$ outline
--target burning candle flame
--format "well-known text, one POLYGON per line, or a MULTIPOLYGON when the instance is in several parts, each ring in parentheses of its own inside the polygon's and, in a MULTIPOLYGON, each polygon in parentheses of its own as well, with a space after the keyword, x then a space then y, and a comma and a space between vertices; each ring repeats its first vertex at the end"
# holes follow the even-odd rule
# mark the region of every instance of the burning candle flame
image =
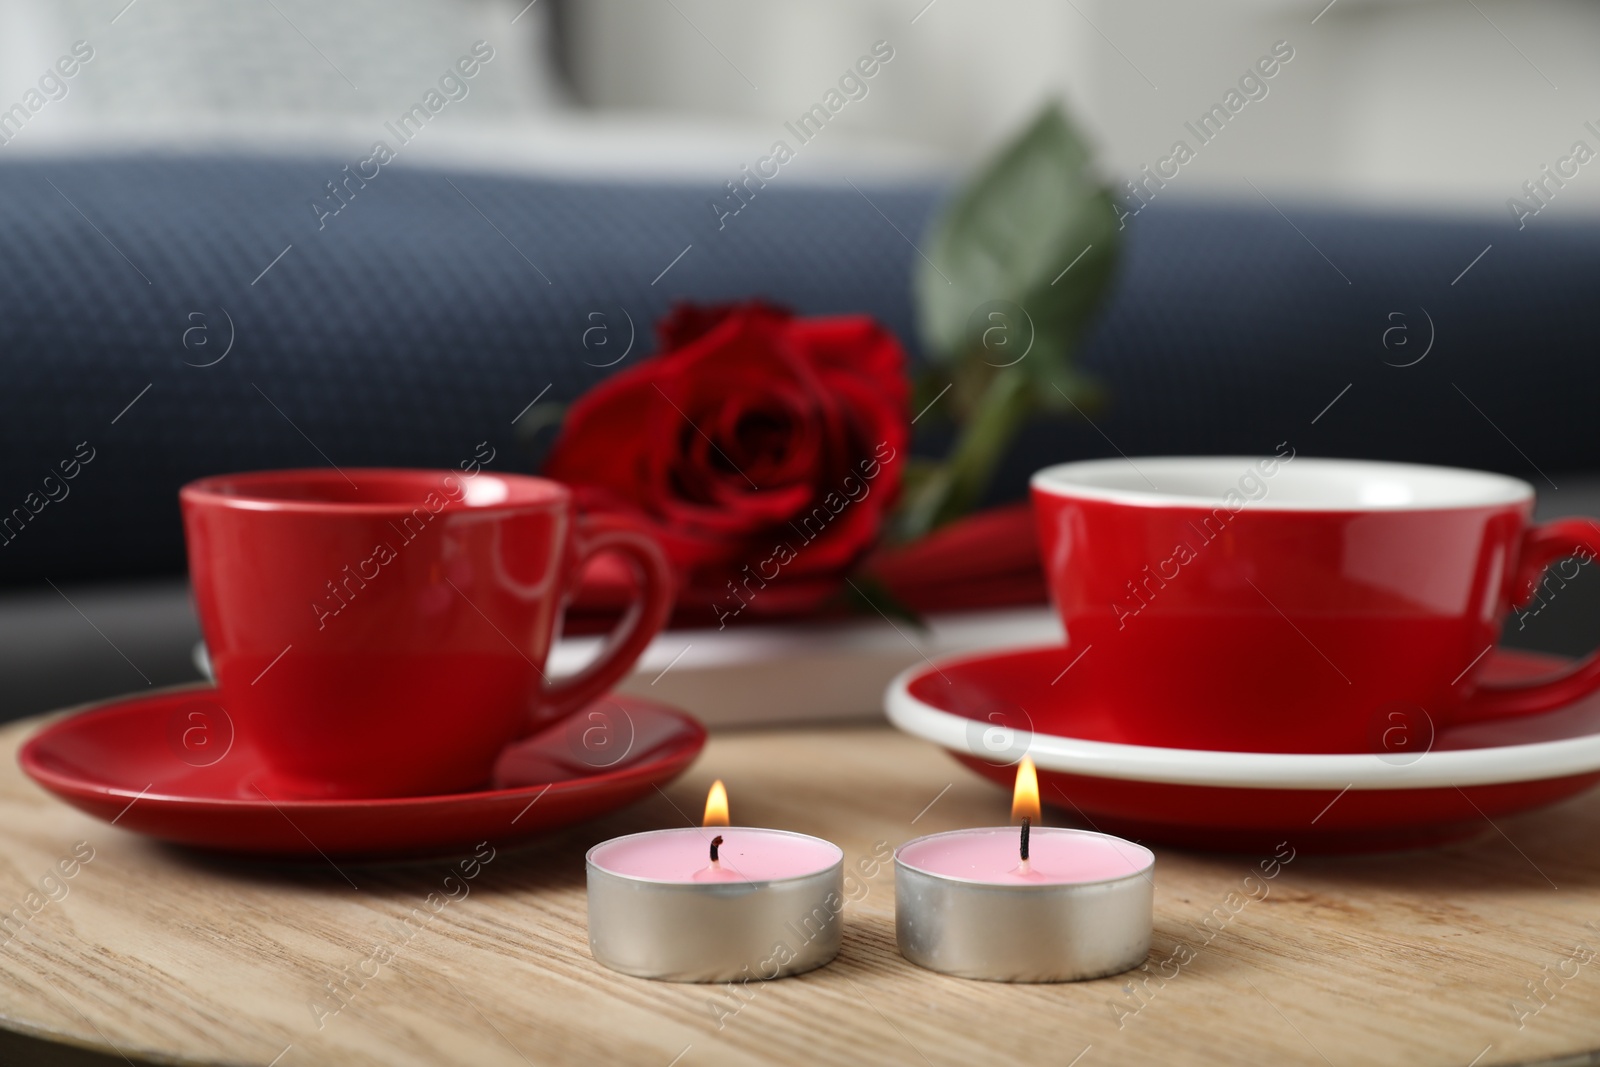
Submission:
POLYGON ((1015 783, 1011 817, 1013 822, 1019 822, 1023 819, 1027 819, 1037 826, 1040 819, 1041 809, 1036 767, 1031 758, 1024 756, 1018 766, 1015 783))
POLYGON ((729 804, 726 789, 723 782, 719 779, 714 781, 708 793, 702 826, 729 826, 729 804))

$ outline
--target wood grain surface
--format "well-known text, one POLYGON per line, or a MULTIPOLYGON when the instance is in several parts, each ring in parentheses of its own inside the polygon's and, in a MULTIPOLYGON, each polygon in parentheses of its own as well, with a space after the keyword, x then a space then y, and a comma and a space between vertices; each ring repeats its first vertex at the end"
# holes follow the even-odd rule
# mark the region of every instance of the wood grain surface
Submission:
POLYGON ((409 1065, 414 1064, 897 1064, 1477 1064, 1600 1061, 1600 903, 1600 793, 1491 827, 1478 840, 1441 849, 1356 858, 1320 858, 1280 849, 1291 860, 1157 850, 1156 936, 1148 971, 1075 985, 1019 986, 962 981, 919 970, 900 958, 894 943, 892 869, 885 865, 853 883, 842 952, 833 965, 800 977, 736 988, 664 984, 624 977, 597 966, 586 946, 583 852, 609 835, 688 822, 713 776, 727 780, 736 822, 789 828, 835 839, 852 865, 920 833, 1004 821, 1009 799, 929 746, 879 726, 719 734, 684 779, 630 810, 517 851, 498 849, 469 882, 445 885, 459 861, 384 867, 246 864, 179 851, 89 819, 46 796, 15 769, 14 750, 36 721, 0 731, 0 912, 21 906, 29 921, 0 930, 0 1062, 409 1065), (457 896, 435 912, 425 900, 445 891, 457 896))

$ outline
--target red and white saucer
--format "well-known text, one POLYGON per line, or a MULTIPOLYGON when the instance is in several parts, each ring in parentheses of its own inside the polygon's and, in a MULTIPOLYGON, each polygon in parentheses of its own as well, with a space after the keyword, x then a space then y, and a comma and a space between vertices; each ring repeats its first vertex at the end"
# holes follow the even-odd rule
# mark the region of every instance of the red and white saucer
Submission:
POLYGON ((705 743, 705 729, 687 714, 657 702, 614 693, 568 720, 511 745, 499 755, 493 781, 478 791, 447 795, 344 800, 291 799, 244 736, 236 738, 213 688, 201 685, 102 703, 47 725, 25 743, 18 756, 23 770, 45 789, 92 816, 168 842, 236 853, 302 858, 394 859, 469 852, 479 841, 507 845, 619 809, 673 779, 691 763, 705 743))
MULTIPOLYGON (((1269 850, 1281 842, 1318 851, 1372 851, 1435 844, 1493 831, 1489 820, 1550 805, 1585 791, 1600 781, 1600 693, 1543 714, 1440 728, 1430 742, 1411 749, 1370 753, 1288 754, 1162 748, 1075 736, 1069 692, 1053 685, 1079 650, 1055 645, 950 657, 909 669, 892 681, 885 698, 889 718, 898 728, 941 745, 980 774, 1009 786, 1024 753, 1036 762, 1044 801, 1100 830, 1178 846, 1242 851, 1269 850), (1048 715, 1052 732, 1035 732, 1030 725, 1048 715)), ((1551 674, 1568 661, 1533 653, 1497 649, 1485 666, 1485 677, 1505 681, 1551 674)))

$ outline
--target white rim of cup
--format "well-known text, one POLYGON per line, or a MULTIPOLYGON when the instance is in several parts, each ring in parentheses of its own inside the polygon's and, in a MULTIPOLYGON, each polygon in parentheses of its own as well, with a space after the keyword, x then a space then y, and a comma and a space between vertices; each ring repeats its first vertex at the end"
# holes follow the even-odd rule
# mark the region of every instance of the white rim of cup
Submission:
POLYGON ((1076 461, 1042 468, 1029 481, 1034 490, 1058 497, 1101 501, 1131 506, 1216 508, 1230 489, 1240 490, 1250 511, 1344 512, 1457 510, 1529 503, 1535 496, 1530 483, 1502 474, 1459 468, 1383 461, 1305 457, 1282 459, 1276 456, 1160 456, 1076 461), (1316 499, 1274 497, 1274 490, 1295 483, 1314 483, 1319 491, 1316 499), (1204 482, 1216 492, 1162 490, 1163 479, 1167 484, 1204 482), (1265 487, 1265 494, 1253 500, 1241 480, 1252 475, 1265 487), (1272 474, 1265 473, 1265 464, 1272 464, 1272 474))

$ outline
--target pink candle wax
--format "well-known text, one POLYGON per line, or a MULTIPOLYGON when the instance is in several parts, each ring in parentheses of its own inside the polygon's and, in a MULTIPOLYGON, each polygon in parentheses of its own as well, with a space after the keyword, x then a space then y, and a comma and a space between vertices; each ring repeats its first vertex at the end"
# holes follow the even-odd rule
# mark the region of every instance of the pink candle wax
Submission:
POLYGON ((920 838, 902 845, 896 852, 896 939, 902 955, 921 967, 966 978, 1018 982, 1078 981, 1131 970, 1147 958, 1153 929, 1154 853, 1140 845, 1104 834, 1057 827, 1033 827, 1028 834, 1028 860, 1022 861, 1020 827, 964 829, 920 838))
POLYGON ((1029 859, 1024 865, 1019 856, 1020 828, 979 828, 939 834, 908 843, 897 853, 901 863, 934 875, 977 883, 1058 885, 1079 884, 1116 880, 1148 870, 1154 862, 1153 853, 1140 845, 1107 835, 1059 827, 1032 827, 1029 836, 1029 859))
POLYGON ((589 860, 598 868, 621 877, 660 883, 693 883, 710 881, 763 882, 814 875, 840 863, 844 855, 837 846, 819 839, 786 831, 748 827, 689 827, 636 834, 609 841, 593 849, 589 860), (717 864, 710 862, 710 842, 720 835, 717 864))
POLYGON ((802 973, 831 961, 840 949, 843 921, 843 852, 833 843, 799 834, 762 828, 712 826, 645 832, 603 842, 590 850, 586 861, 590 948, 597 962, 637 977, 679 981, 712 982, 764 980, 802 973), (716 861, 711 859, 711 845, 719 838, 716 861))

